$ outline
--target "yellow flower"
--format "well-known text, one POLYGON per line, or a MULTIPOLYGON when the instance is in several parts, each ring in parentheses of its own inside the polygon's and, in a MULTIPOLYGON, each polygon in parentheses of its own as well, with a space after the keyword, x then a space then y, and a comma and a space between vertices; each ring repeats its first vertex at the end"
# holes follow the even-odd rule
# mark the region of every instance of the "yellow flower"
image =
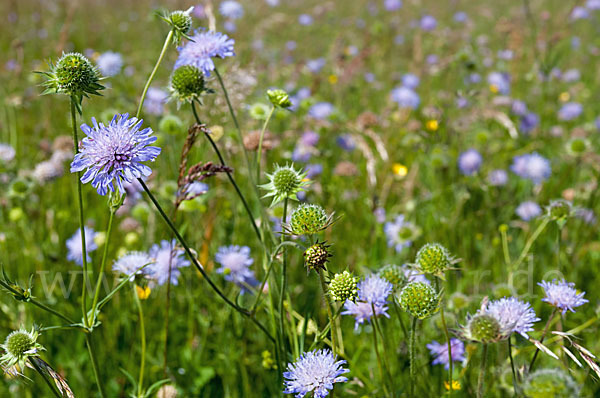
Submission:
POLYGON ((214 125, 216 126, 210 126, 211 136, 215 142, 219 140, 224 134, 224 129, 223 127, 219 125, 214 125))
POLYGON ((439 123, 437 120, 431 119, 433 120, 428 120, 426 123, 426 129, 430 131, 437 131, 439 127, 439 123))
POLYGON ((395 175, 400 177, 404 177, 406 176, 408 171, 407 167, 399 163, 394 163, 392 168, 395 175))
POLYGON ((330 84, 336 84, 338 81, 338 76, 333 74, 328 76, 328 80, 330 84))
MULTIPOLYGON (((461 389, 461 385, 460 384, 457 380, 453 380, 452 383, 452 390, 457 391, 461 389)), ((450 389, 450 385, 448 381, 445 381, 444 383, 446 390, 448 390, 450 389)))
POLYGON ((144 300, 148 298, 151 292, 151 289, 147 286, 143 288, 141 287, 136 285, 136 291, 139 299, 144 300))
POLYGON ((570 97, 570 94, 567 92, 563 92, 559 95, 559 99, 561 102, 565 102, 569 101, 570 97))
POLYGON ((489 87, 490 91, 495 94, 497 94, 499 91, 499 89, 497 85, 491 84, 489 87))

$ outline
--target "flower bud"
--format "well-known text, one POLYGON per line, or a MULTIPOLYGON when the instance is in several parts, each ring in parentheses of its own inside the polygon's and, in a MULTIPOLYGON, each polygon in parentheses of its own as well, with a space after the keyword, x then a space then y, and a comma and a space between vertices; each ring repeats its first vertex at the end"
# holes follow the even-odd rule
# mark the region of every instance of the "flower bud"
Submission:
POLYGON ((161 16, 161 18, 171 26, 173 33, 173 44, 179 45, 181 41, 184 37, 189 39, 188 33, 189 35, 192 25, 192 20, 191 13, 195 7, 191 6, 188 10, 184 11, 179 10, 171 12, 170 14, 161 16))
POLYGON ((273 105, 274 107, 285 108, 289 108, 292 104, 290 99, 288 93, 283 90, 279 89, 269 90, 268 89, 267 94, 269 100, 273 105))
POLYGON ((401 308, 408 312, 412 316, 419 319, 424 319, 429 317, 436 313, 439 309, 439 296, 433 287, 428 284, 421 282, 410 282, 401 290, 399 299, 401 308))
POLYGON ((329 285, 329 292, 334 301, 344 302, 347 300, 354 302, 356 300, 358 292, 357 283, 357 278, 351 273, 346 270, 342 273, 335 274, 329 285))
POLYGON ((443 274, 444 271, 450 268, 451 262, 451 258, 447 249, 443 246, 437 243, 428 243, 419 250, 416 257, 416 266, 424 273, 426 273, 438 275, 443 274))
POLYGON ((331 216, 328 216, 325 210, 321 206, 313 204, 302 204, 297 208, 295 209, 291 216, 291 222, 288 228, 289 232, 295 235, 315 234, 328 227, 331 223, 331 216))
POLYGON ((325 266, 328 260, 331 255, 329 252, 329 246, 323 243, 316 242, 318 243, 311 245, 304 253, 305 264, 308 270, 313 270, 317 272, 321 269, 325 269, 325 266))
POLYGON ((170 87, 171 97, 179 102, 177 104, 191 102, 195 100, 199 100, 201 95, 206 92, 212 92, 212 90, 207 89, 205 85, 204 75, 201 70, 191 65, 183 65, 174 71, 171 76, 170 87))

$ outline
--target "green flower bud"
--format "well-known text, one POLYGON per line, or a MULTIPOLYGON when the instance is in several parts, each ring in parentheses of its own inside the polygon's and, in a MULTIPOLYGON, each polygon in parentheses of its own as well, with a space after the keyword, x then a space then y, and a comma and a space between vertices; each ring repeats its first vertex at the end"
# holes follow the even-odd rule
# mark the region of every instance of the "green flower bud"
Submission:
POLYGON ((328 260, 331 255, 329 252, 329 246, 323 243, 316 242, 318 243, 311 245, 304 253, 305 264, 308 270, 308 271, 313 270, 317 272, 321 269, 325 269, 325 266, 328 260))
POLYGON ((176 100, 177 100, 178 104, 191 102, 195 100, 200 100, 201 95, 204 93, 212 93, 213 91, 207 88, 205 85, 204 75, 201 70, 194 66, 190 65, 183 65, 175 70, 171 75, 170 86, 171 97, 176 100))
POLYGON ((273 105, 274 107, 285 108, 289 108, 292 104, 290 99, 288 93, 283 90, 279 89, 269 90, 268 89, 267 94, 269 100, 273 105))
POLYGON ((439 275, 451 267, 451 258, 447 249, 438 243, 428 243, 419 250, 416 257, 416 266, 424 273, 439 275))
POLYGON ((570 375, 559 369, 540 369, 528 375, 523 384, 523 392, 526 397, 531 398, 568 398, 580 396, 580 388, 570 375))
POLYGON ((283 167, 276 165, 275 170, 272 174, 266 174, 270 182, 259 187, 268 191, 264 197, 273 197, 272 206, 285 199, 290 199, 295 200, 295 194, 303 190, 306 185, 308 185, 308 181, 305 181, 306 174, 296 170, 291 166, 287 165, 283 167))
POLYGON ((386 265, 378 271, 378 275, 385 279, 393 285, 393 291, 396 292, 405 285, 408 281, 408 279, 400 266, 393 264, 386 265))
POLYGON ((469 321, 467 328, 470 335, 470 339, 483 343, 488 343, 497 341, 501 333, 501 327, 497 319, 490 315, 484 313, 482 314, 478 314, 472 317, 469 321))
POLYGON ((433 287, 428 284, 421 282, 410 282, 401 290, 399 299, 401 308, 408 312, 411 315, 419 319, 424 319, 429 317, 436 313, 439 309, 439 296, 433 287))
POLYGON ((571 203, 562 199, 551 201, 547 209, 547 216, 552 220, 556 222, 561 229, 566 223, 568 219, 572 214, 573 209, 571 203))
POLYGON ((315 234, 321 231, 331 225, 331 218, 321 206, 313 204, 302 204, 297 208, 295 209, 291 216, 291 223, 286 229, 293 235, 315 234))
POLYGON ((188 35, 191 29, 192 25, 192 20, 191 13, 195 7, 191 6, 188 10, 184 11, 179 10, 171 12, 170 14, 162 15, 161 18, 170 25, 173 32, 173 44, 179 45, 183 37, 190 39, 188 35))
POLYGON ((44 347, 37 343, 37 339, 39 334, 34 328, 29 332, 21 328, 20 330, 14 331, 8 335, 4 343, 0 347, 5 350, 5 354, 0 359, 0 364, 5 368, 11 368, 17 365, 21 370, 25 370, 25 365, 28 358, 38 356, 38 352, 44 350, 44 347))
POLYGON ((330 282, 329 287, 329 292, 334 301, 346 302, 346 300, 355 301, 357 297, 358 293, 357 285, 358 281, 356 277, 351 273, 346 270, 342 273, 337 273, 330 282))

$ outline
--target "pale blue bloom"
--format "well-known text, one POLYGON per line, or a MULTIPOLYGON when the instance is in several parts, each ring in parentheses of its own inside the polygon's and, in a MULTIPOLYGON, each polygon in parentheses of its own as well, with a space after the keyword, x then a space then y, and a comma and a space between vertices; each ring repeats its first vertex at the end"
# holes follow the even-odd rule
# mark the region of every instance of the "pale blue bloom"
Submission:
POLYGON ((513 157, 513 163, 510 168, 514 173, 523 178, 528 179, 537 184, 539 184, 551 176, 551 168, 549 160, 535 152, 532 153, 513 157))
MULTIPOLYGON (((112 268, 114 272, 127 276, 134 274, 141 274, 145 273, 145 268, 140 270, 141 267, 147 266, 153 263, 154 261, 148 253, 135 251, 134 252, 130 252, 122 256, 113 264, 112 268)), ((130 278, 131 282, 135 279, 135 275, 130 278)))
POLYGON ((472 175, 476 173, 480 168, 482 164, 483 160, 482 156, 476 149, 470 149, 461 153, 458 159, 458 166, 462 174, 467 175, 472 175))
POLYGON ((545 290, 545 296, 542 300, 561 310, 563 314, 570 310, 571 312, 575 312, 575 308, 580 306, 588 302, 588 300, 583 298, 585 294, 585 292, 578 293, 575 288, 575 284, 567 282, 564 279, 559 282, 555 279, 550 282, 543 281, 537 284, 545 290))
POLYGON ((231 57, 235 55, 234 50, 234 40, 229 38, 228 36, 219 32, 200 30, 196 30, 190 41, 182 47, 178 47, 179 56, 173 68, 176 69, 184 65, 191 65, 196 67, 201 70, 207 77, 216 68, 212 59, 216 57, 221 58, 231 57))
POLYGON ((491 72, 488 76, 487 80, 489 84, 495 86, 500 94, 507 95, 510 91, 510 79, 509 75, 505 73, 495 72, 491 72))
POLYGON ((159 244, 154 244, 151 248, 149 252, 150 257, 155 261, 145 268, 145 273, 159 285, 164 285, 169 279, 169 273, 171 277, 171 284, 177 285, 180 274, 180 268, 189 266, 190 262, 185 259, 185 254, 183 250, 175 247, 177 242, 173 240, 170 242, 166 240, 162 240, 159 244))
POLYGON ((541 207, 536 203, 532 201, 526 201, 519 204, 515 211, 518 216, 524 221, 529 221, 541 215, 542 211, 541 207))
POLYGON ((14 148, 10 145, 8 144, 0 143, 0 161, 6 163, 10 162, 11 161, 15 158, 16 152, 14 148))
POLYGON ((226 18, 233 19, 238 19, 242 18, 244 14, 244 10, 242 5, 238 2, 233 0, 226 0, 221 3, 219 7, 219 11, 222 16, 226 18))
POLYGON ((419 106, 420 102, 420 98, 418 94, 413 90, 407 87, 398 87, 393 89, 391 93, 391 97, 392 101, 396 102, 401 108, 406 108, 415 109, 419 106))
POLYGON ((425 15, 421 18, 420 22, 420 26, 422 30, 426 31, 430 31, 434 30, 437 26, 437 21, 433 16, 429 15, 425 15))
POLYGON ((419 77, 411 73, 407 73, 402 76, 402 84, 403 86, 414 90, 415 89, 419 86, 420 81, 419 77))
POLYGON ((335 383, 340 383, 348 381, 348 378, 342 375, 350 371, 344 368, 345 360, 337 361, 337 358, 330 350, 322 349, 303 353, 294 363, 288 363, 287 371, 283 373, 285 387, 284 394, 296 394, 295 398, 302 398, 312 392, 314 398, 325 398, 333 388, 335 383))
POLYGON ((402 0, 384 0, 384 8, 388 11, 393 12, 391 11, 396 11, 402 8, 402 0))
POLYGON ((581 104, 574 102, 569 102, 564 104, 559 110, 558 113, 558 119, 565 121, 570 121, 575 119, 581 115, 583 111, 583 107, 581 104))
POLYGON ((100 72, 104 76, 111 77, 117 75, 121 70, 123 66, 123 59, 121 54, 111 51, 103 53, 97 58, 96 63, 100 72))
POLYGON ((145 113, 152 115, 159 116, 164 113, 164 106, 168 99, 169 95, 166 91, 159 88, 154 87, 150 87, 147 92, 143 107, 145 113))
POLYGON ((318 102, 310 107, 308 111, 308 115, 316 119, 323 120, 328 118, 334 111, 334 107, 331 103, 325 102, 318 102))
POLYGON ((220 247, 215 257, 215 261, 221 265, 217 272, 224 275, 225 280, 232 282, 239 286, 243 292, 248 292, 250 287, 258 285, 259 283, 250 267, 255 262, 250 256, 250 248, 246 246, 231 245, 220 247))
MULTIPOLYGON (((444 365, 445 369, 449 369, 449 363, 448 346, 447 342, 439 343, 435 340, 425 346, 430 350, 430 355, 435 358, 432 362, 433 365, 440 364, 444 365)), ((457 362, 466 363, 465 351, 465 347, 463 342, 456 338, 450 339, 452 360, 453 362, 457 362)))
POLYGON ((413 244, 412 240, 418 233, 418 229, 416 225, 406 220, 404 215, 400 214, 392 221, 386 222, 384 226, 384 232, 387 238, 388 246, 390 247, 394 247, 396 252, 400 252, 405 248, 409 247, 413 244))
MULTIPOLYGON (((67 260, 72 261, 81 266, 83 265, 83 261, 82 242, 80 228, 66 241, 66 246, 68 251, 67 256, 67 260)), ((89 255, 90 252, 95 251, 98 247, 95 242, 95 238, 97 237, 98 233, 91 228, 86 226, 84 228, 84 232, 86 244, 86 259, 88 262, 92 260, 89 255)))
POLYGON ((536 315, 530 304, 514 297, 504 298, 497 300, 491 301, 487 306, 485 313, 489 314, 496 318, 499 322, 502 330, 509 330, 521 334, 523 337, 528 338, 527 332, 533 331, 533 324, 540 320, 536 315))
POLYGON ((308 26, 313 24, 313 18, 311 15, 307 14, 301 14, 298 18, 299 25, 308 26))

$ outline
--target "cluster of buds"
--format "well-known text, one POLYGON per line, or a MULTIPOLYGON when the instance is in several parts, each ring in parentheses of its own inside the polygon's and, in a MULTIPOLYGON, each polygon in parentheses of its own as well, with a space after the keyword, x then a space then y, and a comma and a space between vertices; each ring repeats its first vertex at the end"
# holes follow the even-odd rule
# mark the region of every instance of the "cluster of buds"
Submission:
POLYGON ((439 303, 440 299, 439 295, 431 285, 421 282, 410 282, 402 289, 399 295, 399 300, 401 308, 417 319, 425 319, 430 317, 436 313, 439 309, 439 303))
POLYGON ((304 258, 306 267, 308 271, 313 270, 317 272, 323 269, 324 270, 327 262, 331 256, 329 250, 330 246, 323 243, 317 242, 308 248, 304 253, 304 258))
POLYGON ((344 302, 347 300, 354 302, 357 298, 358 294, 357 279, 354 275, 346 270, 344 272, 336 274, 331 280, 329 286, 329 292, 331 296, 334 301, 344 302))

